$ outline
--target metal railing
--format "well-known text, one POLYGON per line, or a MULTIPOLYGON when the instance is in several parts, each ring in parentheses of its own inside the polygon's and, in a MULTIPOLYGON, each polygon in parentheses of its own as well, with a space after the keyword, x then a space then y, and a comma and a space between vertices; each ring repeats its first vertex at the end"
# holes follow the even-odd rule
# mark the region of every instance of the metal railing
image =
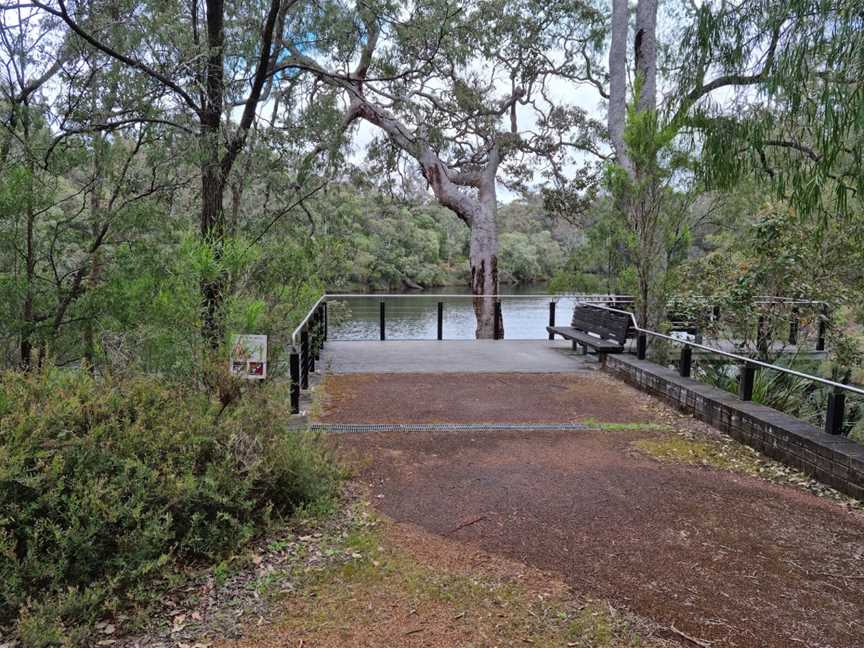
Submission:
MULTIPOLYGON (((634 298, 624 295, 575 293, 571 294, 549 295, 536 294, 510 295, 436 294, 380 294, 324 293, 316 301, 292 333, 292 348, 289 359, 291 413, 299 413, 301 391, 309 389, 309 376, 316 371, 316 364, 320 359, 320 352, 329 337, 328 300, 363 298, 370 300, 379 300, 378 310, 378 339, 387 340, 387 306, 384 299, 405 298, 448 299, 495 299, 496 331, 500 331, 503 320, 501 299, 528 300, 549 299, 549 324, 555 326, 556 303, 562 299, 566 299, 581 303, 623 305, 631 304, 634 298)), ((438 300, 436 318, 436 340, 444 340, 444 302, 438 300)))
POLYGON ((599 305, 595 307, 630 316, 636 336, 637 349, 636 354, 638 359, 644 360, 646 356, 648 337, 662 339, 682 346, 681 354, 678 363, 679 374, 683 377, 690 377, 692 361, 692 350, 697 349, 736 361, 740 365, 739 398, 743 401, 751 401, 753 397, 753 390, 756 370, 760 368, 777 371, 829 387, 833 390, 829 395, 825 420, 825 432, 832 435, 841 434, 845 412, 845 394, 849 392, 864 397, 864 389, 781 366, 772 364, 698 343, 654 331, 640 327, 633 313, 619 309, 599 305))
POLYGON ((567 304, 590 303, 624 306, 634 303, 632 296, 594 293, 548 294, 507 294, 475 295, 468 293, 432 293, 382 294, 329 293, 326 299, 339 302, 350 311, 352 316, 334 325, 331 335, 333 340, 385 340, 389 339, 416 340, 473 339, 476 321, 472 305, 475 300, 489 300, 493 303, 495 339, 502 339, 502 331, 517 331, 516 336, 508 335, 510 339, 524 338, 527 331, 530 339, 541 339, 547 337, 544 327, 534 327, 531 323, 537 321, 536 308, 549 313, 550 325, 555 325, 556 309, 562 301, 567 304), (506 309, 506 302, 518 304, 511 310, 506 309))
MULTIPOLYGON (((818 329, 815 350, 820 352, 825 350, 829 304, 824 301, 761 295, 756 297, 750 306, 779 306, 790 309, 788 340, 790 345, 798 345, 801 320, 801 311, 806 308, 818 310, 818 329)), ((700 338, 700 321, 696 320, 674 320, 673 316, 667 315, 672 321, 672 330, 694 332, 700 338)), ((759 314, 756 326, 756 341, 768 340, 766 326, 770 320, 763 314, 759 314)), ((704 319, 716 322, 720 319, 720 307, 715 304, 710 306, 710 315, 704 319)))
POLYGON ((327 295, 323 294, 315 303, 300 323, 292 333, 292 350, 289 358, 290 380, 290 398, 291 414, 299 414, 300 394, 301 390, 306 390, 309 386, 309 374, 315 372, 315 364, 320 358, 320 351, 327 339, 328 329, 327 295))

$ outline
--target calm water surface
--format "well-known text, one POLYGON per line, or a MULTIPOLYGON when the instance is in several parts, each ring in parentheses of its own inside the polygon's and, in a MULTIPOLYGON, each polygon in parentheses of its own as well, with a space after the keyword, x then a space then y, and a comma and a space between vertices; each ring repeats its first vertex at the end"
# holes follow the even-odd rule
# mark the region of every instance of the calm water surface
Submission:
MULTIPOLYGON (((446 287, 409 293, 395 297, 383 297, 373 294, 335 299, 339 303, 330 305, 330 327, 329 338, 335 340, 379 340, 379 304, 384 300, 386 317, 386 338, 393 340, 412 340, 435 339, 437 334, 437 303, 444 302, 443 339, 474 339, 476 322, 468 288, 446 287), (467 297, 441 297, 447 295, 465 294, 467 297)), ((544 339, 548 336, 545 327, 549 324, 549 301, 556 301, 556 323, 561 326, 569 324, 574 302, 573 298, 543 296, 547 289, 545 285, 501 287, 502 312, 506 339, 544 339)))

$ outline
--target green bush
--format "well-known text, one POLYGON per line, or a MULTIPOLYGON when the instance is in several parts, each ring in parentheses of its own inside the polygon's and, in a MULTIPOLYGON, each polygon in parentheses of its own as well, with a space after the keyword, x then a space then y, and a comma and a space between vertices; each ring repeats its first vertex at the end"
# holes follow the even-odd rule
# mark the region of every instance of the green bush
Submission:
POLYGON ((62 639, 73 644, 96 619, 131 602, 152 587, 177 564, 213 560, 238 548, 273 518, 290 514, 298 507, 327 500, 333 493, 338 476, 321 441, 306 433, 288 431, 284 426, 285 401, 280 385, 248 386, 246 395, 225 411, 204 392, 187 386, 163 383, 153 377, 118 380, 93 379, 86 372, 53 370, 34 375, 9 372, 0 374, 0 626, 16 626, 29 645, 53 645, 62 639))

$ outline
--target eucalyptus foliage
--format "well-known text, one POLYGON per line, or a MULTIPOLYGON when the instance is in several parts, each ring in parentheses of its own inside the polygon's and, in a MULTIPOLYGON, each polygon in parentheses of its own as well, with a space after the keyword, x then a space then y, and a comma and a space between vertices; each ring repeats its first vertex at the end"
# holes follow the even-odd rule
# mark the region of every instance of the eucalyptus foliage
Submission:
POLYGON ((704 84, 706 69, 740 82, 734 101, 700 104, 685 121, 703 139, 701 167, 709 182, 727 188, 751 171, 766 176, 777 195, 788 200, 803 214, 817 214, 821 217, 850 216, 860 211, 864 185, 861 148, 864 141, 864 5, 840 0, 761 0, 737 4, 701 2, 682 42, 678 96, 695 84, 704 84))

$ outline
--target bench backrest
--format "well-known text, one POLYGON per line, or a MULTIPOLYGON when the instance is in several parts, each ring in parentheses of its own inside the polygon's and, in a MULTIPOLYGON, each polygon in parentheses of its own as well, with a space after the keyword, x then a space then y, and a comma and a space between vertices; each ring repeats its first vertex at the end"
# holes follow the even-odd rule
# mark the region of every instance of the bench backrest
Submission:
POLYGON ((626 314, 613 312, 585 304, 575 306, 571 324, 573 328, 598 335, 603 339, 610 339, 623 344, 627 338, 631 323, 631 317, 626 314))

